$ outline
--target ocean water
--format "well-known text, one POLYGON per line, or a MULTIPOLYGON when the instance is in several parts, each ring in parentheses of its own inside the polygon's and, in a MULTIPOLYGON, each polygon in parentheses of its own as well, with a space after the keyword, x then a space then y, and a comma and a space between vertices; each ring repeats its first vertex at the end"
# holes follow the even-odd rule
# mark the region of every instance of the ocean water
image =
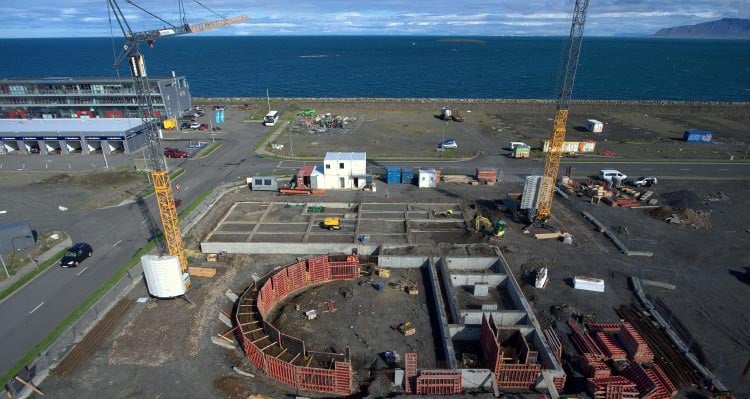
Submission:
MULTIPOLYGON (((271 97, 344 97, 553 99, 557 97, 558 74, 565 37, 476 37, 469 40, 422 36, 408 37, 345 36, 291 37, 201 37, 187 36, 158 40, 154 48, 143 48, 149 76, 171 76, 172 72, 187 76, 194 97, 264 97, 267 89, 271 97)), ((573 95, 574 99, 711 101, 750 101, 750 41, 676 40, 645 38, 584 38, 573 95)), ((123 43, 122 37, 110 38, 42 39, 0 39, 0 78, 119 76, 112 64, 123 43)), ((120 76, 130 76, 127 64, 119 66, 120 76)))

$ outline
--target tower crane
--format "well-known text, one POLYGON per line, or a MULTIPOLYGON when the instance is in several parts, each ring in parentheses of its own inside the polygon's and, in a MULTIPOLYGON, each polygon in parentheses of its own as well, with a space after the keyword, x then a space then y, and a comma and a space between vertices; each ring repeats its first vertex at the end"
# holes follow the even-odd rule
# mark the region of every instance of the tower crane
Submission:
POLYGON ((123 48, 115 60, 115 69, 126 59, 128 60, 140 115, 147 139, 147 148, 144 154, 151 172, 152 181, 163 228, 164 242, 157 240, 157 245, 161 253, 178 257, 182 271, 186 272, 187 264, 179 223, 174 203, 170 179, 162 152, 159 136, 158 119, 154 118, 155 115, 144 58, 140 50, 141 43, 145 42, 149 47, 153 47, 156 40, 160 38, 204 31, 243 22, 250 19, 245 15, 191 24, 186 23, 183 1, 179 1, 180 25, 172 24, 139 6, 130 0, 125 0, 130 4, 166 24, 165 28, 138 32, 132 30, 116 0, 107 0, 108 7, 114 16, 125 38, 123 48))
POLYGON ((561 154, 566 132, 566 126, 568 115, 581 47, 583 32, 589 0, 575 0, 573 15, 569 39, 566 45, 562 67, 557 107, 550 139, 550 148, 546 155, 543 175, 541 181, 536 213, 532 222, 537 223, 546 223, 550 216, 554 194, 555 184, 558 173, 561 154))

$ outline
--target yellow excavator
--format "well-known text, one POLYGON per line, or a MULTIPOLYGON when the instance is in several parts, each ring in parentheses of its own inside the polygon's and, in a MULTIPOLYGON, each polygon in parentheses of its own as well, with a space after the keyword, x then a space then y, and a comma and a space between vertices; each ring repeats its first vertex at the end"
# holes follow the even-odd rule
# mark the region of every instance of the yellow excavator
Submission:
POLYGON ((474 221, 474 226, 476 231, 484 231, 494 237, 499 238, 503 237, 507 226, 506 222, 502 220, 497 220, 494 224, 487 218, 480 215, 476 215, 474 221))

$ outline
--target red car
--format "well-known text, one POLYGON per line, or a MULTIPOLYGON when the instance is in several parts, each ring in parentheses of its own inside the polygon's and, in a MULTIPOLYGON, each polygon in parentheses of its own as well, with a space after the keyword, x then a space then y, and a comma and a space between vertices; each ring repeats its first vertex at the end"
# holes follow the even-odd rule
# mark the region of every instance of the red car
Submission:
POLYGON ((198 128, 198 130, 203 131, 207 130, 209 127, 208 125, 204 123, 205 124, 200 124, 198 128))
POLYGON ((186 152, 176 148, 165 148, 164 153, 165 156, 169 158, 188 158, 189 156, 190 155, 186 152))

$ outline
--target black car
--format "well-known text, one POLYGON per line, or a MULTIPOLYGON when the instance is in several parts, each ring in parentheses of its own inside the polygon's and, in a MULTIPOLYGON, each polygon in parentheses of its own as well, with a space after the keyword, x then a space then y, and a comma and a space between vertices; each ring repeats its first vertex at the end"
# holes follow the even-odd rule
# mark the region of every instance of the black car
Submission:
POLYGON ((80 262, 87 258, 92 256, 93 252, 92 248, 89 244, 85 243, 76 243, 70 248, 60 260, 60 265, 63 267, 74 267, 78 266, 80 262))

